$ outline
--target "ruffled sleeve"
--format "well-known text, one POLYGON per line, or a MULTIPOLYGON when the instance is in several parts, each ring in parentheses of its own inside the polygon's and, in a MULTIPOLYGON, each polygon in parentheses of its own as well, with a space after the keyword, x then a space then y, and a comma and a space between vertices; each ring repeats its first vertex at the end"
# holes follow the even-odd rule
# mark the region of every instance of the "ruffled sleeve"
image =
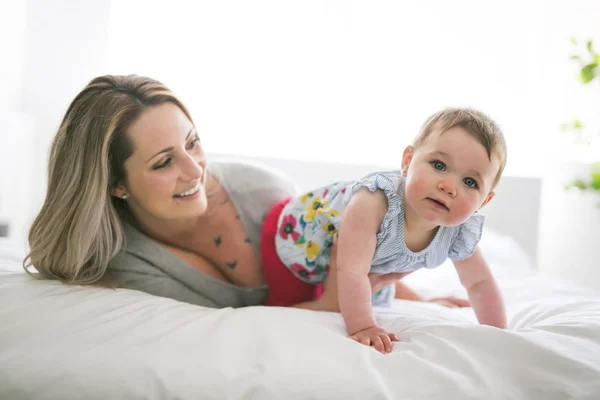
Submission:
POLYGON ((403 198, 398 192, 399 186, 403 179, 400 173, 392 172, 381 172, 368 175, 352 185, 351 194, 354 195, 359 189, 366 188, 373 193, 377 190, 382 190, 385 194, 388 200, 388 211, 385 216, 380 230, 377 236, 378 240, 387 236, 389 231, 392 227, 393 221, 397 219, 402 210, 403 204, 403 198))
POLYGON ((449 249, 448 257, 452 260, 462 260, 471 256, 474 252, 481 238, 485 216, 479 214, 475 214, 469 218, 469 219, 459 226, 459 230, 457 235, 449 249))

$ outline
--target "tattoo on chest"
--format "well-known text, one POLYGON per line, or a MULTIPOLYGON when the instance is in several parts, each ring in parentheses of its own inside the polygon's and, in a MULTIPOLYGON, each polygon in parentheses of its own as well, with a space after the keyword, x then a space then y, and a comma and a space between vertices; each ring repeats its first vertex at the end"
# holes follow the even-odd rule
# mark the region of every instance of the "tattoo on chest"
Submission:
POLYGON ((216 246, 219 247, 221 245, 222 241, 222 237, 220 235, 215 237, 214 236, 213 240, 216 246))
POLYGON ((235 268, 237 265, 237 260, 234 260, 234 261, 230 263, 226 262, 227 267, 229 267, 231 269, 235 269, 235 268))

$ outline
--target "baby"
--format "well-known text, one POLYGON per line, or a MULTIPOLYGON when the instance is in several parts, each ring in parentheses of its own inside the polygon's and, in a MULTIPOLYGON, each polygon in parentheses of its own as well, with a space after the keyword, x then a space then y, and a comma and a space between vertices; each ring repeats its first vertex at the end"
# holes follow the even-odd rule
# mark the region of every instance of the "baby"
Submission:
POLYGON ((484 217, 476 213, 492 199, 506 162, 506 146, 502 132, 488 116, 474 109, 454 108, 440 111, 428 119, 413 144, 404 150, 400 171, 373 173, 357 181, 334 183, 277 204, 265 218, 261 241, 264 271, 270 294, 266 304, 288 306, 300 302, 299 307, 341 311, 349 336, 355 340, 385 353, 391 351, 392 345, 398 338, 376 324, 371 307, 388 303, 394 294, 384 290, 373 296, 372 277, 391 283, 418 269, 439 267, 448 257, 452 260, 462 284, 466 289, 479 323, 504 328, 506 321, 501 294, 478 245, 482 232, 484 217), (320 286, 327 278, 327 289, 320 299, 320 286), (336 259, 329 253, 337 237, 336 259))

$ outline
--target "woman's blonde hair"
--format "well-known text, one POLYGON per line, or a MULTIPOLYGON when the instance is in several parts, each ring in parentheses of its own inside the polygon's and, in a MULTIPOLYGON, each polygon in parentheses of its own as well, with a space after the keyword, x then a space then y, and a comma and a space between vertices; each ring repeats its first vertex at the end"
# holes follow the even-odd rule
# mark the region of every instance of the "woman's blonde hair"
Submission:
POLYGON ((89 284, 100 281, 106 273, 109 261, 119 252, 124 242, 124 236, 120 218, 128 212, 125 201, 111 196, 111 189, 126 180, 124 164, 134 151, 133 146, 125 133, 130 125, 149 107, 170 103, 177 105, 192 122, 191 116, 185 107, 169 89, 156 80, 135 75, 121 76, 108 75, 95 78, 77 95, 68 108, 52 144, 49 159, 48 187, 44 203, 29 231, 29 252, 22 265, 30 275, 29 267, 33 266, 43 278, 58 279, 66 283, 89 284))
POLYGON ((462 127, 484 147, 491 161, 492 156, 496 156, 500 164, 498 172, 493 183, 494 188, 499 181, 505 167, 507 159, 507 149, 504 136, 500 128, 493 119, 482 112, 478 110, 470 108, 446 108, 432 115, 426 120, 412 145, 416 148, 423 144, 434 129, 438 129, 443 132, 457 126, 462 127))

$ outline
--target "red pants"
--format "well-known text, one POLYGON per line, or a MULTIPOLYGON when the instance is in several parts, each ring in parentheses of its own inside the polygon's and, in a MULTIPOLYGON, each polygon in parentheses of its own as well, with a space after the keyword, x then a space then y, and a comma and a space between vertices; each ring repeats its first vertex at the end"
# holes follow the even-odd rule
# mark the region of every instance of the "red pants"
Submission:
POLYGON ((269 292, 265 305, 270 306, 289 306, 303 302, 317 299, 322 295, 323 289, 323 284, 316 285, 305 282, 297 278, 281 261, 276 251, 275 242, 275 237, 278 233, 278 220, 281 213, 286 204, 290 201, 290 197, 276 204, 267 214, 262 227, 260 241, 260 248, 262 261, 263 273, 269 292))

